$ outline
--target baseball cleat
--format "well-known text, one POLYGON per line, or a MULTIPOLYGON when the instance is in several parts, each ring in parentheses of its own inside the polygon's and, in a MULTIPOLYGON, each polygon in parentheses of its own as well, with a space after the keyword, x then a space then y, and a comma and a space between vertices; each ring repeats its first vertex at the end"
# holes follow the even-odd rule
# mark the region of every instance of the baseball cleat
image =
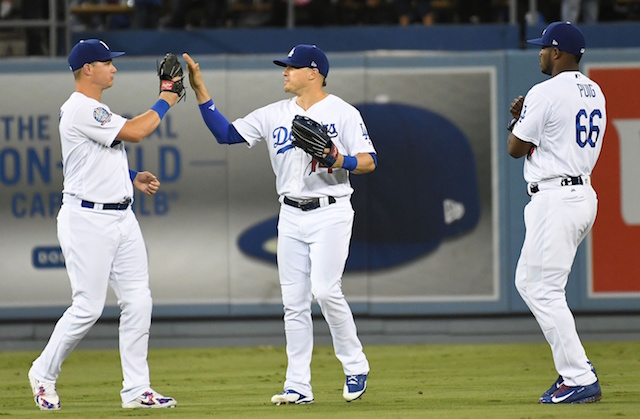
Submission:
MULTIPOLYGON (((564 381, 562 376, 559 376, 557 380, 552 385, 541 397, 542 398, 547 397, 551 395, 562 385, 564 381)), ((590 361, 587 361, 592 371, 596 377, 597 380, 597 374, 595 370, 595 369, 590 361)))
POLYGON ((539 404, 558 404, 563 403, 567 404, 590 403, 599 401, 602 397, 601 390, 598 380, 594 383, 586 386, 567 386, 562 383, 556 391, 549 395, 543 395, 539 400, 539 404))
POLYGON ((359 375, 351 375, 347 376, 343 390, 343 398, 348 402, 350 402, 358 399, 365 393, 367 385, 367 374, 361 374, 359 375))
POLYGON ((176 400, 170 397, 166 397, 151 390, 144 393, 133 400, 122 404, 122 408, 174 408, 177 404, 176 400))
POLYGON ((544 392, 540 399, 547 397, 551 395, 560 388, 561 385, 563 384, 564 380, 562 376, 558 376, 557 380, 554 382, 548 390, 544 392))
POLYGON ((280 394, 273 395, 270 402, 276 405, 287 404, 309 404, 314 402, 314 397, 306 396, 296 391, 288 389, 284 391, 280 394))
POLYGON ((61 410, 60 402, 55 383, 50 383, 41 381, 32 376, 30 371, 28 375, 34 398, 35 404, 42 410, 61 410))

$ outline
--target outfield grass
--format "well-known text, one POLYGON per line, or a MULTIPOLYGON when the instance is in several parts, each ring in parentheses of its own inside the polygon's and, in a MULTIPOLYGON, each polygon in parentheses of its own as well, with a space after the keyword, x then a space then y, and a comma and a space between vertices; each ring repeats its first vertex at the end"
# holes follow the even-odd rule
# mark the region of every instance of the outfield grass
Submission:
POLYGON ((274 406, 270 404, 270 396, 281 391, 286 361, 283 347, 186 349, 151 349, 149 356, 152 384, 155 390, 178 399, 177 409, 125 410, 120 408, 121 370, 117 351, 75 350, 65 363, 57 386, 63 409, 58 412, 40 412, 33 402, 26 374, 37 352, 0 352, 0 387, 2 391, 0 417, 35 418, 41 417, 72 418, 169 417, 192 418, 329 418, 333 419, 432 418, 487 418, 491 419, 546 418, 640 418, 640 346, 640 342, 586 343, 587 352, 597 369, 603 392, 602 402, 585 405, 537 405, 537 399, 557 377, 552 365, 550 350, 545 343, 524 344, 375 346, 364 347, 371 365, 368 389, 361 400, 346 404, 341 395, 344 376, 331 347, 322 346, 315 349, 312 367, 315 404, 274 406))

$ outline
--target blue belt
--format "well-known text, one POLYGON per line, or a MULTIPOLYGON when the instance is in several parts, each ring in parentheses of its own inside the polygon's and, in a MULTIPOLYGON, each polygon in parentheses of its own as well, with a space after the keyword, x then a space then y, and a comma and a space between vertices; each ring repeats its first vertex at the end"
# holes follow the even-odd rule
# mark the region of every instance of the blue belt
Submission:
MULTIPOLYGON (((321 207, 320 198, 314 198, 297 201, 289 198, 285 196, 283 202, 287 205, 297 208, 301 209, 303 211, 308 211, 316 209, 321 207)), ((336 203, 336 199, 332 196, 328 196, 328 203, 332 204, 336 203)))
MULTIPOLYGON (((119 203, 110 203, 102 204, 102 210, 126 210, 130 205, 132 200, 128 197, 126 200, 119 203)), ((91 208, 93 209, 96 205, 96 203, 90 201, 82 200, 81 206, 85 208, 91 208)))

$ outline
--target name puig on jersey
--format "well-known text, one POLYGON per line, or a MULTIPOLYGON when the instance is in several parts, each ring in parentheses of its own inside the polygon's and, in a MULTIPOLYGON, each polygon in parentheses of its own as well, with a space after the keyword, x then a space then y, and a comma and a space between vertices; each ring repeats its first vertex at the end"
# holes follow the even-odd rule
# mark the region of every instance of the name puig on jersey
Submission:
POLYGON ((576 83, 576 85, 579 91, 581 97, 592 98, 596 97, 596 90, 594 89, 592 84, 586 84, 576 83))

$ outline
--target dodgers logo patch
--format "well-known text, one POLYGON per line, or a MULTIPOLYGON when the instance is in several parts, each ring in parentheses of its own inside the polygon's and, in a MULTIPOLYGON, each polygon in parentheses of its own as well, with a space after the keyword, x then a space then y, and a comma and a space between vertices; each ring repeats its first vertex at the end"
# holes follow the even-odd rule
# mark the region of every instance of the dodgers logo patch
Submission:
POLYGON ((332 123, 324 125, 327 129, 327 134, 328 134, 330 138, 336 138, 338 135, 337 129, 336 128, 335 123, 332 123))
POLYGON ((102 107, 98 107, 100 108, 95 108, 93 114, 95 120, 102 125, 104 125, 108 122, 110 121, 112 114, 102 107))

